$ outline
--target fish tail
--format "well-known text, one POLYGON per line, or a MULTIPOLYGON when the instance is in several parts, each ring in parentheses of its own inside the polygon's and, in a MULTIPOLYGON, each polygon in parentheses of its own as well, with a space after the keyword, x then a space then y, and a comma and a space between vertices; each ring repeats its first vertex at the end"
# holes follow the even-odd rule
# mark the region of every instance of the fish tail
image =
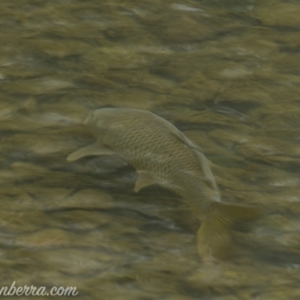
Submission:
POLYGON ((257 219, 261 215, 261 211, 257 208, 240 205, 216 202, 212 204, 211 211, 204 219, 197 233, 197 243, 198 251, 203 260, 206 261, 223 260, 228 258, 232 255, 233 251, 232 239, 230 229, 232 225, 240 221, 257 219))

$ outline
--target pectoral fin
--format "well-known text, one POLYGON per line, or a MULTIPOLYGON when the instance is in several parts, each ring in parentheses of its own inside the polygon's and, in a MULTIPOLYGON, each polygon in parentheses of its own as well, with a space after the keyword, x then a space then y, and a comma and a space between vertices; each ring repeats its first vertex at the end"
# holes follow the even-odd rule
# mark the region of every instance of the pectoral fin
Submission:
POLYGON ((142 189, 148 186, 158 183, 156 179, 154 179, 152 173, 148 172, 139 172, 139 177, 136 182, 135 185, 134 190, 135 192, 139 192, 142 189))
POLYGON ((96 143, 80 149, 68 155, 67 158, 68 161, 74 161, 87 156, 104 155, 113 155, 114 153, 113 151, 97 143, 96 143))

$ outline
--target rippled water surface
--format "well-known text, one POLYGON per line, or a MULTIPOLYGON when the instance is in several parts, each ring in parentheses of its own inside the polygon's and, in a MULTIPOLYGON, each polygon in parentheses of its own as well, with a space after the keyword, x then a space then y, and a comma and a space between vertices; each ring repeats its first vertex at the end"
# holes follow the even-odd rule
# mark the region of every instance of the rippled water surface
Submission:
POLYGON ((1 132, 0 179, 1 208, 0 215, 0 271, 1 286, 10 286, 14 280, 17 286, 77 286, 80 299, 169 300, 210 299, 221 300, 250 299, 265 300, 300 299, 299 279, 300 273, 300 170, 300 1, 241 1, 237 0, 213 1, 132 1, 21 0, 0 2, 0 128, 1 132), (108 106, 145 109, 154 112, 172 122, 203 150, 210 161, 224 201, 262 206, 265 212, 264 216, 253 224, 235 228, 236 252, 231 260, 215 265, 205 265, 197 254, 195 234, 199 226, 197 219, 184 201, 174 194, 156 186, 148 187, 136 195, 132 190, 137 176, 136 171, 117 157, 89 157, 73 163, 67 162, 66 157, 69 153, 92 142, 94 137, 81 125, 88 113, 95 109, 108 106))

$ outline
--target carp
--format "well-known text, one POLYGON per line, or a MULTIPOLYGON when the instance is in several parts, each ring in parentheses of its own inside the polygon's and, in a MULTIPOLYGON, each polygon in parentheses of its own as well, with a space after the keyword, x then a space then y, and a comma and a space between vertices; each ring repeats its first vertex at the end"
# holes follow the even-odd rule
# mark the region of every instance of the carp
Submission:
POLYGON ((86 156, 99 155, 117 155, 135 168, 139 175, 133 191, 137 192, 145 187, 156 184, 173 191, 181 196, 190 206, 201 223, 200 227, 197 233, 197 248, 202 259, 209 261, 226 259, 231 253, 232 242, 230 228, 235 222, 257 218, 260 214, 257 208, 241 205, 221 202, 220 193, 207 159, 200 148, 191 141, 171 123, 155 114, 144 110, 116 108, 104 108, 93 111, 87 118, 85 123, 92 131, 96 139, 96 143, 73 152, 67 157, 67 161, 74 161, 86 156))

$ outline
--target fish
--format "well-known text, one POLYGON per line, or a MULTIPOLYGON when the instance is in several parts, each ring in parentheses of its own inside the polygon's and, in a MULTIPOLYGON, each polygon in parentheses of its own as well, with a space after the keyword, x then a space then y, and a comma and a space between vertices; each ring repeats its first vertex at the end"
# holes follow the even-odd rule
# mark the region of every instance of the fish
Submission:
POLYGON ((195 144, 170 122, 151 112, 137 109, 119 108, 103 108, 95 110, 89 114, 84 123, 95 137, 96 143, 75 151, 67 156, 67 160, 71 162, 87 156, 100 155, 116 155, 135 168, 139 175, 133 190, 137 192, 146 187, 157 184, 176 193, 186 201, 201 224, 197 234, 197 250, 203 261, 219 261, 229 258, 233 250, 232 244, 231 229, 232 225, 239 221, 256 219, 261 214, 256 207, 222 202, 218 187, 210 167, 210 163, 199 146, 195 144))

